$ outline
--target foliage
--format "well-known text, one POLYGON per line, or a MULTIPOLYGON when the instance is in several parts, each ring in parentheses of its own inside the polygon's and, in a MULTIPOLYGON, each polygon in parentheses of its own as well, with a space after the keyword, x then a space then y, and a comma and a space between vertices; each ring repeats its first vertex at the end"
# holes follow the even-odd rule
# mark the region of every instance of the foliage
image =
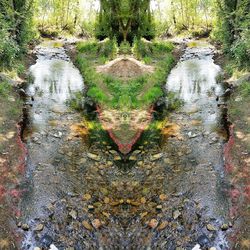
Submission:
POLYGON ((215 0, 177 0, 173 1, 165 0, 154 0, 154 14, 157 24, 157 35, 168 36, 171 34, 179 34, 185 32, 195 36, 204 36, 208 34, 211 30, 214 22, 215 17, 214 13, 215 3, 214 5, 215 0))
POLYGON ((117 39, 111 39, 113 40, 107 39, 101 42, 95 41, 96 40, 89 42, 90 41, 84 42, 82 42, 78 43, 77 48, 79 52, 84 53, 90 56, 99 57, 101 58, 102 57, 109 59, 114 59, 118 52, 118 46, 116 40, 117 39))
POLYGON ((119 49, 119 53, 122 54, 126 54, 124 55, 131 54, 131 47, 129 43, 130 42, 124 41, 120 44, 119 49))
POLYGON ((161 41, 155 41, 151 42, 147 41, 144 41, 140 39, 135 39, 134 44, 132 50, 136 58, 139 60, 146 57, 160 57, 166 53, 168 53, 172 51, 174 47, 172 43, 171 42, 161 41))
POLYGON ((96 29, 96 37, 99 39, 103 39, 107 37, 112 39, 112 38, 116 37, 119 43, 122 41, 127 41, 132 43, 135 37, 139 38, 144 37, 148 39, 152 39, 155 34, 153 22, 153 18, 151 14, 150 4, 150 0, 126 0, 122 1, 116 0, 100 0, 100 9, 97 22, 96 29))
POLYGON ((250 82, 246 81, 242 83, 239 87, 239 91, 242 97, 249 97, 250 95, 250 82))
POLYGON ((216 25, 212 35, 212 38, 222 43, 224 51, 232 58, 239 67, 244 67, 248 68, 250 65, 250 28, 249 24, 250 16, 250 1, 246 0, 239 1, 235 0, 230 1, 226 0, 221 1, 217 1, 218 12, 217 25, 216 25))
POLYGON ((33 0, 25 0, 21 1, 17 0, 10 1, 4 0, 0 2, 0 31, 0 66, 11 66, 16 58, 25 52, 27 48, 27 44, 33 39, 35 33, 33 29, 32 14, 33 0))
POLYGON ((144 41, 140 42, 142 46, 146 47, 150 44, 151 51, 148 58, 153 58, 158 60, 156 67, 156 71, 152 74, 146 74, 139 77, 124 81, 109 75, 103 75, 96 72, 93 66, 96 59, 96 55, 100 56, 106 51, 98 49, 99 43, 93 41, 89 43, 79 43, 77 47, 79 52, 77 59, 77 64, 84 77, 84 80, 88 87, 87 95, 94 99, 96 102, 109 107, 122 109, 123 108, 138 108, 143 106, 147 106, 155 102, 158 98, 164 94, 161 87, 166 81, 166 77, 173 65, 174 59, 171 53, 173 49, 173 45, 170 43, 156 41, 152 43, 148 43, 144 41), (92 57, 94 53, 95 57, 92 57))

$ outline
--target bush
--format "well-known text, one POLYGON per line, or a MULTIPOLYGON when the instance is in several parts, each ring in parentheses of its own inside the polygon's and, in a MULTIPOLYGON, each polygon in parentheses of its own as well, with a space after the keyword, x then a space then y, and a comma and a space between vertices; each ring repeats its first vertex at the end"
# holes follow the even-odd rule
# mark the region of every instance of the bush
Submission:
POLYGON ((119 52, 120 54, 124 54, 126 55, 131 54, 131 47, 129 43, 129 42, 124 41, 120 44, 119 48, 119 52))

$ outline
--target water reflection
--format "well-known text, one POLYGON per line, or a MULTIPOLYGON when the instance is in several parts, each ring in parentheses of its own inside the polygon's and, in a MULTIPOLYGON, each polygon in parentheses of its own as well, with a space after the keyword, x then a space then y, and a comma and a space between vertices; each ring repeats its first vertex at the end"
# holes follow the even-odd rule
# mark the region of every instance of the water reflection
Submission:
POLYGON ((207 59, 199 59, 195 58, 184 61, 180 62, 171 72, 168 78, 167 83, 167 89, 176 93, 178 93, 179 97, 184 100, 188 104, 193 103, 200 99, 200 98, 208 96, 211 91, 217 95, 221 92, 221 88, 216 82, 216 77, 220 71, 220 67, 214 64, 213 60, 209 58, 207 59))
POLYGON ((81 89, 83 85, 83 81, 81 76, 78 70, 74 67, 72 63, 63 60, 57 59, 47 60, 43 60, 39 59, 35 65, 31 66, 30 71, 34 79, 34 83, 30 86, 29 91, 31 95, 35 95, 39 94, 42 98, 46 99, 47 98, 52 99, 56 102, 62 104, 69 98, 72 93, 81 89))

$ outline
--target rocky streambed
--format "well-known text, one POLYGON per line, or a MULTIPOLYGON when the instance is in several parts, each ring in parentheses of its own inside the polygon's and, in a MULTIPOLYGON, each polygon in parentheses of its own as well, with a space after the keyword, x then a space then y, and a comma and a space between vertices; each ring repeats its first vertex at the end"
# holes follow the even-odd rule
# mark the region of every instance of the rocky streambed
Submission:
POLYGON ((221 69, 212 61, 215 49, 209 46, 185 49, 183 56, 169 76, 166 86, 167 91, 175 92, 185 102, 181 108, 168 116, 162 123, 159 143, 155 143, 155 135, 147 136, 133 147, 133 151, 124 159, 113 144, 101 137, 90 144, 82 116, 64 103, 74 92, 84 90, 84 82, 78 71, 73 65, 62 47, 55 48, 53 43, 49 46, 42 46, 37 49, 38 60, 31 68, 32 81, 27 90, 30 97, 27 101, 28 109, 28 123, 23 137, 28 150, 28 157, 25 178, 25 190, 20 207, 21 211, 17 224, 23 237, 20 249, 157 249, 231 249, 227 237, 233 229, 233 224, 228 215, 229 205, 227 197, 228 183, 224 173, 223 148, 227 138, 221 122, 224 114, 223 85, 215 80, 221 69))

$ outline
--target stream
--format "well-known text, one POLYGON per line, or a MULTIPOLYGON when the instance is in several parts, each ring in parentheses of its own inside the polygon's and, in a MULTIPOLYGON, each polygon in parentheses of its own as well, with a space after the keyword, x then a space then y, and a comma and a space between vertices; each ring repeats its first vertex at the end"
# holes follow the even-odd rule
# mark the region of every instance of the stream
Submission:
POLYGON ((103 138, 92 143, 87 139, 82 126, 82 115, 66 106, 66 102, 75 92, 84 90, 84 82, 77 68, 73 65, 64 48, 52 42, 36 47, 37 62, 30 67, 31 82, 27 88, 28 98, 28 123, 24 132, 24 138, 28 151, 28 156, 25 179, 25 192, 21 204, 21 217, 18 226, 23 238, 21 249, 65 249, 69 250, 94 249, 207 249, 214 247, 218 250, 230 249, 227 238, 232 226, 228 218, 227 181, 224 175, 223 146, 227 139, 223 126, 223 98, 224 88, 216 79, 221 70, 213 61, 215 50, 210 44, 198 44, 194 47, 187 47, 179 61, 168 77, 165 90, 173 92, 185 102, 182 107, 169 115, 167 124, 163 129, 161 144, 157 144, 149 138, 136 145, 127 160, 132 163, 130 168, 120 167, 124 164, 118 150, 103 138))

